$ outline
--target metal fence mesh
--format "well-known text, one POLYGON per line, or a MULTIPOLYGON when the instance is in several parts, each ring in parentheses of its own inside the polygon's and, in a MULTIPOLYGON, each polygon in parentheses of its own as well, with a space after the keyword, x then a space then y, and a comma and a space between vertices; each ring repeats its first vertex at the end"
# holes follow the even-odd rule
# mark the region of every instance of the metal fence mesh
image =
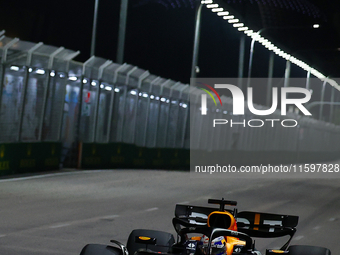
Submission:
MULTIPOLYGON (((100 58, 91 58, 85 63, 78 63, 71 60, 75 53, 69 50, 44 45, 40 48, 32 43, 21 42, 15 51, 5 47, 13 39, 6 37, 3 41, 0 53, 4 55, 7 50, 6 62, 2 56, 0 70, 1 89, 0 94, 0 142, 62 141, 63 145, 63 160, 69 157, 70 150, 77 154, 76 150, 78 142, 99 143, 121 142, 149 148, 197 148, 209 151, 218 148, 222 150, 240 150, 249 151, 266 150, 270 151, 281 150, 296 150, 296 146, 290 140, 300 140, 300 149, 305 151, 322 150, 338 150, 337 145, 340 141, 340 133, 338 127, 328 123, 306 118, 301 119, 301 128, 297 130, 287 130, 280 127, 257 129, 244 128, 241 130, 226 128, 204 136, 208 123, 201 118, 200 103, 196 97, 198 89, 185 84, 163 79, 150 74, 146 71, 130 65, 119 65, 100 58), (190 144, 190 133, 197 139, 190 144), (17 55, 22 46, 22 54, 17 55)), ((230 111, 232 104, 229 98, 224 97, 224 108, 212 107, 210 118, 222 118, 230 111)), ((248 114, 244 118, 249 119, 253 117, 248 114)), ((297 114, 291 118, 300 118, 297 114)))

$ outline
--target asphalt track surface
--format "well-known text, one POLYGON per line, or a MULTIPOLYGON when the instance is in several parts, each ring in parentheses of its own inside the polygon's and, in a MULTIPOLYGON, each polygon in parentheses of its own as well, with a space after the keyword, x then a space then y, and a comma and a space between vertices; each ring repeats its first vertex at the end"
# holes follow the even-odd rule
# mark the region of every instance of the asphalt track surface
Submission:
MULTIPOLYGON (((207 205, 207 198, 224 198, 238 201, 238 211, 248 210, 295 215, 300 215, 298 230, 292 243, 329 247, 334 255, 340 250, 340 179, 292 179, 288 180, 272 179, 248 179, 244 178, 228 180, 224 178, 211 179, 205 178, 191 178, 189 173, 174 171, 120 170, 106 170, 102 171, 68 171, 21 178, 0 180, 0 255, 58 254, 73 255, 79 254, 83 246, 88 243, 97 243, 108 244, 111 238, 125 243, 131 230, 139 228, 147 228, 168 231, 174 233, 171 222, 176 203, 187 203, 195 205, 207 205)), ((257 248, 262 252, 267 248, 277 248, 284 240, 267 239, 257 241, 257 248)))

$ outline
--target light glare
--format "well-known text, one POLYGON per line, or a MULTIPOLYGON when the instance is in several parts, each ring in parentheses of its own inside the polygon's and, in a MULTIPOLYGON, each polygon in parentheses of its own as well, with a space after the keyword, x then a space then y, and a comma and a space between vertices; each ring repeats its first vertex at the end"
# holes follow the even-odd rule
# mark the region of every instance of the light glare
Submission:
POLYGON ((217 8, 220 6, 217 4, 209 4, 208 3, 207 8, 217 8))
POLYGON ((227 20, 229 19, 233 19, 236 18, 232 15, 228 15, 230 16, 225 16, 222 18, 227 20))
POLYGON ((36 73, 41 75, 45 74, 45 70, 41 69, 37 69, 36 72, 36 73))
POLYGON ((235 23, 239 22, 239 19, 231 19, 227 21, 230 23, 235 23))
POLYGON ((77 77, 75 76, 70 76, 68 79, 72 81, 76 81, 77 79, 77 77))
POLYGON ((242 27, 245 25, 242 23, 235 23, 237 24, 233 24, 233 27, 239 28, 237 27, 242 27))
POLYGON ((212 12, 223 12, 224 9, 222 8, 216 8, 212 9, 212 12))
POLYGON ((16 71, 19 71, 19 67, 17 66, 12 66, 11 65, 10 70, 16 71))
POLYGON ((248 27, 239 27, 238 30, 240 31, 244 31, 248 30, 248 27))
POLYGON ((222 12, 224 11, 220 12, 217 13, 218 16, 222 16, 229 15, 229 12, 227 11, 222 12))

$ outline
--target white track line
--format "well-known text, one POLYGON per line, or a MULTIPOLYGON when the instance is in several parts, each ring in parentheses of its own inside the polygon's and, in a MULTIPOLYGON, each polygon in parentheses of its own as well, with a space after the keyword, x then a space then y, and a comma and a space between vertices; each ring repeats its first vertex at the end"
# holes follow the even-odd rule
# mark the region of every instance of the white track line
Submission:
POLYGON ((160 209, 157 207, 153 207, 155 208, 150 208, 144 211, 149 212, 154 211, 160 209))
POLYGON ((26 177, 22 177, 5 179, 0 180, 0 183, 6 182, 21 181, 36 179, 51 177, 57 176, 68 175, 72 175, 82 173, 95 173, 104 171, 106 170, 83 170, 85 171, 81 171, 65 172, 57 173, 38 175, 30 176, 26 177))
POLYGON ((303 236, 298 236, 294 238, 294 240, 298 240, 297 241, 302 239, 303 238, 305 237, 303 236))
POLYGON ((52 229, 60 228, 72 225, 70 224, 66 223, 64 224, 60 224, 52 226, 48 227, 52 229))
POLYGON ((120 216, 118 215, 110 215, 102 217, 101 218, 101 219, 106 220, 112 220, 120 216))

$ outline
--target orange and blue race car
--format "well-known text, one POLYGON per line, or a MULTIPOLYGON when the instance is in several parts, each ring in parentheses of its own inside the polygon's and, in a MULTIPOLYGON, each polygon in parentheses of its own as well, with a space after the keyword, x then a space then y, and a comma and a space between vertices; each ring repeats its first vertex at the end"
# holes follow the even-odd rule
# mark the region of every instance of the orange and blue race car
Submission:
POLYGON ((176 204, 175 215, 172 221, 174 227, 177 234, 176 240, 171 233, 160 231, 141 229, 132 230, 126 245, 114 240, 111 240, 112 245, 90 244, 86 245, 82 250, 80 255, 262 255, 255 247, 255 243, 254 238, 275 238, 288 236, 288 241, 282 245, 281 249, 266 249, 266 255, 330 255, 331 253, 329 249, 323 247, 300 245, 289 245, 295 233, 299 217, 297 216, 273 214, 247 211, 243 212, 238 212, 236 208, 224 208, 227 206, 236 206, 238 202, 221 199, 209 199, 207 203, 220 205, 218 208, 176 204))

